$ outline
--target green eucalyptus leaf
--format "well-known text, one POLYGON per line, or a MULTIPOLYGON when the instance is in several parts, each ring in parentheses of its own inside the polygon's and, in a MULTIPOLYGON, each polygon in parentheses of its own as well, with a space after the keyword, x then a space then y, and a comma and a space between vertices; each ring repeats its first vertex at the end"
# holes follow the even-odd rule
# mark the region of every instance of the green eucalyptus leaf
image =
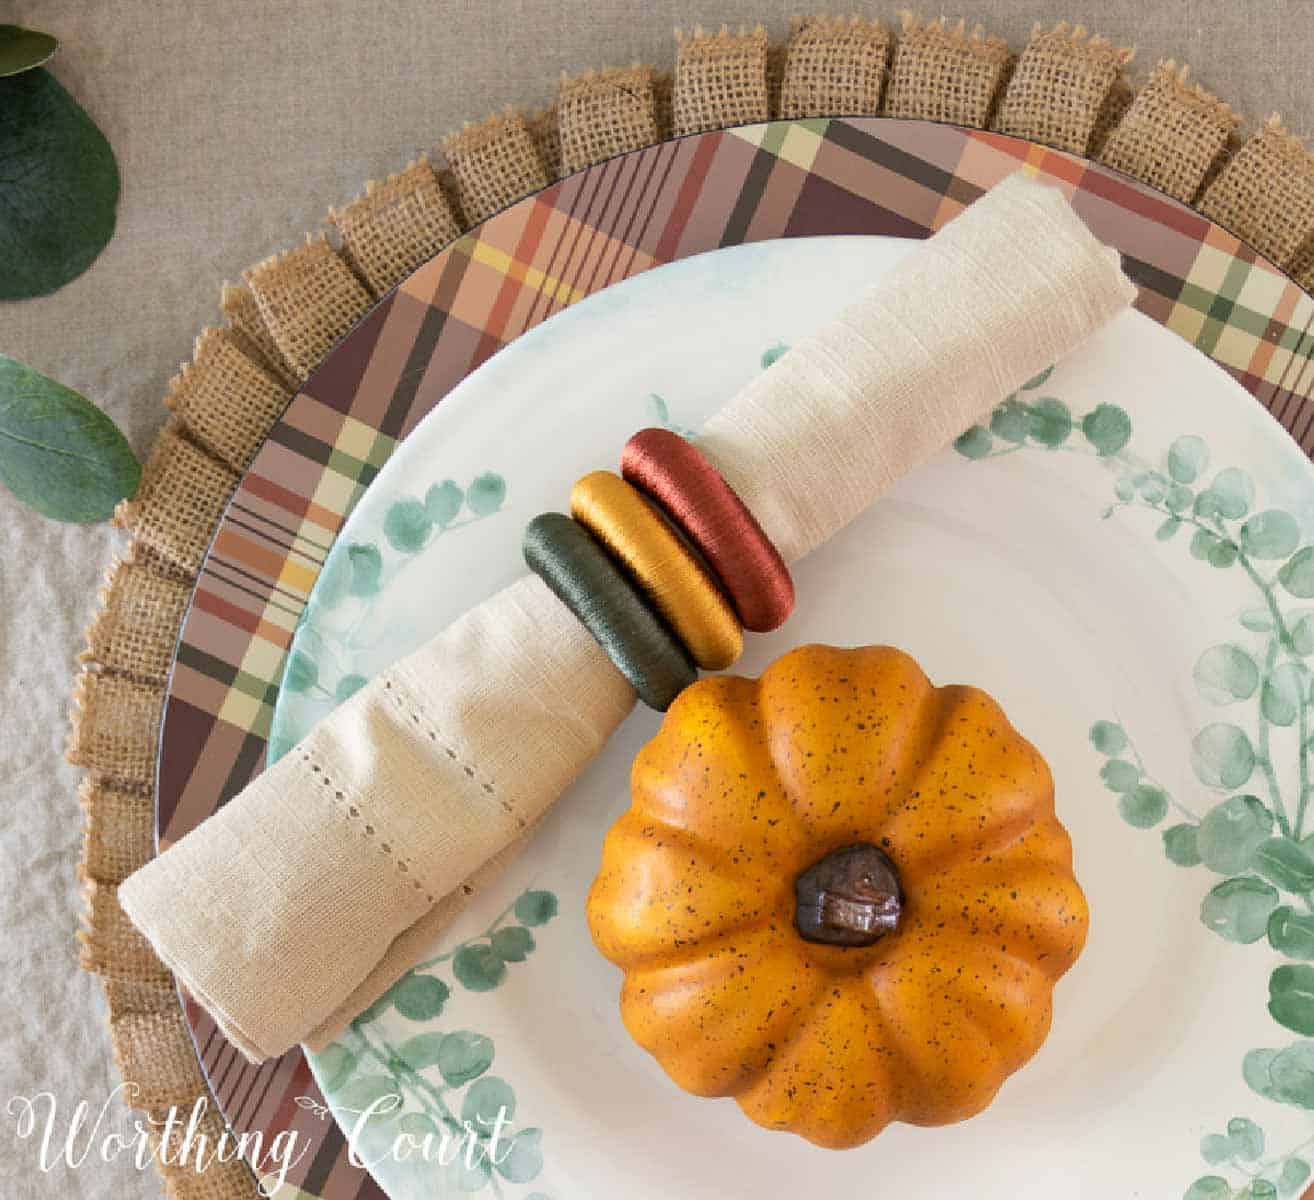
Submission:
POLYGON ((405 498, 392 503, 385 514, 383 525, 384 535, 392 547, 402 553, 416 553, 424 547, 432 530, 433 524, 425 504, 415 499, 405 498))
POLYGON ((1201 904, 1200 919, 1205 926, 1227 940, 1244 944, 1250 944, 1262 938, 1266 934, 1269 917, 1279 902, 1278 892, 1262 880, 1251 876, 1242 876, 1223 881, 1206 894, 1201 904))
POLYGON ((425 496, 424 505, 428 516, 433 523, 442 526, 449 524, 459 512, 464 501, 464 491, 452 480, 448 479, 429 488, 425 496))
POLYGON ((46 70, 40 67, 0 79, 0 274, 0 300, 21 299, 51 293, 86 271, 113 233, 120 186, 118 168, 108 142, 83 109, 46 70))
POLYGON ((1174 513, 1180 514, 1191 508, 1194 502, 1195 496, 1191 489, 1179 484, 1173 484, 1169 488, 1165 497, 1165 505, 1174 513))
POLYGON ((1262 1157, 1265 1146, 1265 1139, 1262 1129, 1253 1121, 1244 1117, 1235 1117, 1228 1121, 1227 1135, 1236 1156, 1245 1161, 1254 1162, 1262 1157))
POLYGON ((1249 1187, 1247 1200, 1276 1200, 1277 1192, 1275 1185, 1271 1181, 1260 1178, 1253 1181, 1249 1187))
POLYGON ((444 982, 432 976, 411 973, 405 976, 393 989, 392 1000, 399 1013, 408 1019, 416 1022, 430 1020, 440 1015, 451 991, 444 982))
POLYGON ((335 688, 335 697, 340 703, 347 700, 364 686, 368 681, 364 675, 352 673, 341 677, 335 688))
POLYGON ((538 927, 546 924, 557 915, 559 906, 556 896, 550 891, 532 890, 524 893, 515 901, 514 914, 521 923, 530 927, 538 927))
POLYGON ((1251 868, 1282 889, 1297 895, 1314 889, 1314 860, 1295 842, 1280 836, 1266 841, 1257 848, 1252 858, 1251 868))
POLYGON ((789 347, 783 343, 777 342, 776 344, 764 351, 760 357, 760 365, 763 370, 770 368, 788 351, 789 347))
POLYGON ((505 962, 523 962, 535 948, 535 942, 533 936, 528 929, 522 926, 510 926, 496 931, 491 937, 492 949, 505 962))
POLYGON ((420 1071, 440 1063, 442 1055, 442 1046, 449 1035, 437 1032, 418 1034, 402 1043, 397 1049, 396 1055, 413 1070, 420 1071))
POLYGON ((1212 567, 1222 569, 1229 567, 1237 560, 1239 553, 1238 545, 1230 540, 1218 540, 1210 548, 1206 559, 1212 567))
POLYGON ((1219 543, 1220 539, 1206 529, 1197 529, 1193 534, 1189 547, 1192 557, 1202 561, 1208 561, 1210 553, 1219 543))
POLYGON ((1107 721, 1097 721, 1092 725, 1089 736, 1092 746, 1100 753, 1106 756, 1114 756, 1122 752, 1129 744, 1125 732, 1119 724, 1107 721))
POLYGON ((1247 1082, 1254 1086, 1255 1081, 1262 1081, 1268 1088, 1267 1094, 1260 1088, 1254 1089, 1277 1101, 1295 1107, 1314 1110, 1314 1042, 1297 1042, 1281 1051, 1252 1051, 1246 1055, 1243 1069, 1247 1082))
POLYGON ((1223 705, 1250 698, 1259 686, 1260 674, 1258 666, 1248 652, 1235 644, 1219 644, 1206 649, 1197 660, 1193 670, 1193 677, 1200 694, 1215 705, 1223 705))
POLYGON ((1072 415, 1066 404, 1056 398, 1047 397, 1036 400, 1030 407, 1029 432, 1032 439, 1049 448, 1055 448, 1063 444, 1071 433, 1073 426, 1072 415))
MULTIPOLYGON (((1271 1049, 1255 1049, 1248 1052, 1243 1058, 1242 1071, 1244 1080, 1256 1093, 1268 1099, 1279 1101, 1275 1083, 1272 1078, 1272 1068, 1281 1052, 1271 1049)), ((1314 1072, 1310 1072, 1311 1098, 1314 1101, 1314 1072)))
POLYGON ((1005 403, 993 411, 990 422, 990 432, 1007 443, 1019 445, 1025 441, 1031 428, 1030 418, 1026 411, 1018 405, 1005 403))
POLYGON ((1168 486, 1161 478, 1152 476, 1143 481, 1138 485, 1141 497, 1152 505, 1157 505, 1165 498, 1168 486))
POLYGON ((1261 559, 1284 559, 1296 549, 1300 541, 1300 529, 1296 520, 1290 513, 1280 509, 1271 509, 1256 514, 1244 523, 1240 530, 1241 548, 1249 557, 1261 559))
POLYGON ((1050 377, 1054 369, 1054 364, 1051 364, 1036 375, 1029 379, 1021 385, 1021 390, 1035 390, 1041 387, 1050 377))
POLYGON ((1253 479, 1247 472, 1238 468, 1226 468, 1218 473, 1209 486, 1207 494, 1211 497, 1211 512, 1202 515, 1218 515, 1230 520, 1238 520, 1244 517, 1253 501, 1255 492, 1253 479))
POLYGON ((1314 961, 1314 914, 1299 913, 1289 906, 1284 905, 1274 910, 1269 919, 1267 933, 1270 945, 1279 952, 1290 958, 1307 961, 1314 961))
POLYGON ((1118 793, 1129 792, 1138 785, 1141 775, 1140 769, 1130 762, 1119 759, 1111 759, 1105 763, 1100 772, 1101 779, 1109 790, 1118 793))
POLYGON ((1232 789, 1242 786, 1251 777, 1255 764, 1255 753, 1247 734, 1237 726, 1227 723, 1214 723, 1201 730, 1192 741, 1192 766, 1200 781, 1210 787, 1232 789))
POLYGON ((1132 431, 1131 421, 1125 410, 1118 406, 1110 404, 1100 404, 1082 419, 1082 433, 1100 455, 1107 456, 1115 454, 1122 450, 1130 439, 1132 431))
POLYGON ((1221 874, 1234 874, 1247 869, 1254 852, 1270 835, 1273 827, 1273 817, 1256 796, 1238 795, 1218 804, 1203 817, 1197 832, 1197 846, 1204 865, 1221 874))
POLYGON ((542 1144, 542 1130, 535 1128, 527 1128, 519 1131, 512 1137, 505 1153, 499 1152, 499 1160, 493 1163, 498 1173, 511 1183, 526 1183, 534 1179, 541 1171, 543 1163, 542 1144))
POLYGON ((1269 632, 1275 627, 1270 610, 1266 607, 1258 607, 1243 611, 1239 617, 1240 623, 1248 630, 1255 632, 1269 632))
POLYGON ((398 1131, 418 1140, 428 1137, 436 1139, 441 1137, 442 1131, 436 1121, 427 1114, 420 1112, 409 1112, 399 1118, 396 1124, 398 1131))
POLYGON ((1169 803, 1168 798, 1162 790, 1152 785, 1140 784, 1131 791, 1121 796, 1118 805, 1120 814, 1126 822, 1136 828, 1149 829, 1160 823, 1167 814, 1169 803))
POLYGON ((1156 540, 1163 542, 1171 540, 1182 527, 1184 523, 1179 518, 1171 517, 1164 520, 1155 531, 1156 540))
POLYGON ((1293 724, 1297 718, 1302 700, 1308 694, 1309 672, 1299 663, 1284 663, 1275 669, 1265 682, 1261 695, 1261 711, 1264 717, 1274 725, 1285 727, 1293 724))
POLYGON ((10 24, 0 24, 0 77, 12 76, 43 65, 56 53, 59 43, 52 35, 10 24))
POLYGON ((1201 1139, 1200 1148, 1201 1157, 1211 1166, 1215 1166, 1228 1162, 1232 1156, 1232 1145, 1230 1140, 1227 1136, 1218 1134, 1208 1134, 1201 1139))
POLYGON ((484 516, 496 511, 502 506, 506 493, 506 485, 502 476, 492 472, 486 472, 473 479, 466 493, 466 503, 471 512, 479 516, 484 516))
POLYGON ((343 1045, 335 1041, 313 1056, 319 1079, 325 1092, 334 1092, 341 1088, 354 1071, 357 1064, 357 1056, 343 1045))
MULTIPOLYGON (((20 501, 48 518, 70 522, 93 522, 109 517, 118 503, 136 494, 142 470, 128 443, 111 419, 77 392, 0 353, 0 481, 20 501)), ((4 205, 0 203, 0 246, 3 238, 4 205)), ((5 195, 0 178, 0 199, 5 195)), ((0 174, 5 168, 0 154, 0 174)))
POLYGON ((1170 447, 1167 462, 1168 473, 1177 484, 1193 484, 1208 463, 1208 448, 1203 439, 1193 434, 1177 438, 1170 447))
POLYGON ((438 1052, 437 1065, 445 1083, 452 1087, 461 1087, 484 1074, 494 1060, 494 1045, 490 1038, 468 1031, 459 1031, 443 1036, 438 1052))
POLYGON ((1277 1022, 1285 1027, 1307 1036, 1314 1035, 1314 966, 1300 964, 1279 966, 1272 973, 1269 983, 1270 999, 1268 1007, 1270 1013, 1277 1022))
MULTIPOLYGON (((1131 476, 1124 475, 1118 479, 1115 485, 1115 494, 1120 501, 1130 502, 1135 498, 1137 489, 1136 485, 1131 476)), ((1104 515, 1109 516, 1107 510, 1104 515)))
POLYGON ((1202 860, 1198 845, 1198 827, 1190 824, 1180 824, 1163 831, 1162 836, 1165 855, 1174 864, 1183 867, 1192 867, 1200 864, 1202 860))
POLYGON ((974 425, 954 440, 953 447, 960 455, 972 460, 985 459, 992 451, 993 439, 989 431, 980 425, 974 425))
POLYGON ((456 953, 452 961, 453 973, 457 979, 466 989, 476 992, 490 991, 498 986, 505 977, 506 965, 489 944, 480 942, 462 946, 456 953))
POLYGON ((1296 552, 1278 571, 1278 580, 1289 593, 1297 598, 1306 599, 1314 598, 1314 547, 1306 547, 1296 552))
POLYGON ((391 1076, 375 1074, 371 1075, 354 1074, 331 1099, 334 1107, 353 1113, 363 1113, 375 1104, 387 1100, 391 1102, 381 1104, 374 1116, 376 1120, 395 1110, 400 1099, 399 1085, 391 1076))
POLYGON ((350 570, 349 592, 354 596, 367 597, 376 593, 379 589, 382 572, 382 556, 377 547, 372 544, 352 544, 347 546, 347 557, 350 570))
POLYGON ((1285 1197, 1294 1195, 1310 1177, 1310 1166, 1301 1158, 1292 1158, 1285 1161, 1277 1181, 1277 1186, 1280 1194, 1285 1197))
POLYGON ((315 687, 318 682, 318 665, 310 655, 301 650, 293 650, 288 658, 282 681, 282 688, 292 693, 303 693, 315 687))
POLYGON ((1191 1184, 1183 1196, 1183 1200, 1232 1200, 1233 1194, 1230 1186, 1225 1179, 1214 1175, 1200 1177, 1191 1184))
POLYGON ((478 1133, 485 1136, 491 1133, 500 1115, 504 1125, 513 1119, 516 1107, 516 1100, 513 1088, 504 1080, 495 1076, 484 1076, 473 1083, 466 1092, 461 1111, 461 1121, 468 1123, 478 1133))
POLYGON ((1288 623, 1292 649, 1298 654, 1304 656, 1314 653, 1314 612, 1304 612, 1288 623))

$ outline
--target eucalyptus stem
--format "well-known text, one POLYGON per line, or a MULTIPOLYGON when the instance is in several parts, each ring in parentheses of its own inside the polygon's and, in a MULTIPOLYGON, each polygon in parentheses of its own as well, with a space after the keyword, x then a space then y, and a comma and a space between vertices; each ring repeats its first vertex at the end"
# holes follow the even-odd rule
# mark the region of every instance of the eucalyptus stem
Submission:
POLYGON ((1199 824, 1200 818, 1194 811, 1176 799, 1170 791, 1156 778, 1148 772, 1143 759, 1134 742, 1123 726, 1124 735, 1129 750, 1143 778, 1165 795, 1171 806, 1193 823, 1199 824))
MULTIPOLYGON (((393 570, 387 580, 387 585, 391 585, 426 551, 446 533, 473 525, 493 514, 476 514, 476 515, 435 527, 423 544, 408 554, 393 570)), ((357 649, 370 649, 378 642, 363 643, 356 641, 370 612, 369 606, 365 606, 343 639, 343 645, 357 649)))
POLYGON ((1294 836, 1298 841, 1303 837, 1305 814, 1310 791, 1308 752, 1307 739, 1308 712, 1305 688, 1298 689, 1298 733, 1299 739, 1298 762, 1298 794, 1294 836))
POLYGON ((1294 652, 1294 643, 1276 599, 1272 585, 1264 581, 1244 553, 1238 552, 1237 561, 1261 593, 1269 610, 1284 649, 1290 654, 1294 652))
POLYGON ((387 1053, 377 1048, 371 1041, 360 1024, 354 1022, 352 1027, 358 1035, 365 1050, 376 1063, 381 1066, 397 1086, 400 1093, 408 1093, 429 1115, 440 1120, 451 1115, 441 1097, 436 1095, 437 1107, 433 1107, 428 1103, 424 1090, 416 1084, 424 1085, 428 1082, 414 1072, 404 1073, 397 1068, 402 1065, 391 1047, 386 1047, 387 1053))
POLYGON ((435 1087, 431 1081, 405 1063, 396 1049, 385 1039, 380 1038, 393 1066, 394 1074, 411 1083, 413 1089, 419 1089, 431 1098, 440 1116, 446 1121, 456 1122, 456 1117, 447 1105, 441 1090, 435 1087))
POLYGON ((491 938, 514 909, 519 897, 509 905, 492 921, 483 934, 460 943, 450 951, 417 964, 412 970, 417 971, 428 969, 450 960, 465 947, 473 942, 491 938))
MULTIPOLYGON (((1291 839, 1292 830, 1282 798, 1279 782, 1271 760, 1270 745, 1270 723, 1261 710, 1258 720, 1258 755, 1256 760, 1260 765, 1266 780, 1275 817, 1284 836, 1291 839)), ((1276 663, 1279 642, 1277 637, 1270 637, 1261 689, 1267 687, 1276 663)))

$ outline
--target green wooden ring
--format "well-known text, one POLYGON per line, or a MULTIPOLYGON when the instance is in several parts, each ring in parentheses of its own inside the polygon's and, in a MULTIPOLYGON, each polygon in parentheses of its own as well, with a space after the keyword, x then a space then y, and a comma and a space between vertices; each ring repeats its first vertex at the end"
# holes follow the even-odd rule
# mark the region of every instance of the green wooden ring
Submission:
POLYGON ((647 706, 664 712, 684 688, 696 681, 697 671, 680 642, 671 634, 603 548, 582 525, 562 513, 548 512, 535 517, 526 528, 523 541, 524 560, 595 638, 647 706))

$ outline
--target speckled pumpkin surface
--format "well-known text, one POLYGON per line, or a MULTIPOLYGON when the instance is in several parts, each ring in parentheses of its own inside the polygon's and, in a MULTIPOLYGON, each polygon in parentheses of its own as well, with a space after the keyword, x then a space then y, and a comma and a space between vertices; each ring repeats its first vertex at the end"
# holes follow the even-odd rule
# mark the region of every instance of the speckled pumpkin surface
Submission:
POLYGON ((705 679, 684 691, 633 765, 631 807, 610 830, 588 904, 589 926, 598 949, 625 972, 620 1002, 625 1027, 681 1087, 699 1096, 733 1096, 751 1120, 835 1149, 862 1144, 894 1120, 929 1126, 962 1120, 984 1109, 1006 1078, 1036 1053, 1050 1028, 1052 987, 1080 954, 1089 924, 1085 899, 1073 876, 1070 840, 1055 815, 1051 771, 987 693, 968 686, 933 687, 915 661, 895 648, 806 646, 781 657, 757 680, 726 676, 705 679), (833 851, 860 841, 883 848, 898 869, 904 899, 898 928, 867 947, 825 945, 804 940, 795 925, 795 878, 833 851))

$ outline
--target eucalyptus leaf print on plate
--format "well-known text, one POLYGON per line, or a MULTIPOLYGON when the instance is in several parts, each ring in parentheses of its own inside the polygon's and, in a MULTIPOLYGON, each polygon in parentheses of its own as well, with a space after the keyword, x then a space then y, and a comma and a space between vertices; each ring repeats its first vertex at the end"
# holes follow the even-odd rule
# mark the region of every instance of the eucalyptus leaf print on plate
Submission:
MULTIPOLYGON (((1252 603, 1237 615, 1237 627, 1199 653, 1190 678, 1201 699, 1219 710, 1219 719, 1203 725, 1179 752, 1187 758, 1209 806, 1193 807, 1151 776, 1130 732, 1116 719, 1097 720, 1088 732, 1091 746, 1104 759, 1098 773, 1124 822, 1139 830, 1159 829, 1171 813, 1174 823, 1160 830, 1164 855, 1176 867, 1203 869, 1220 878, 1210 884, 1200 901, 1200 922, 1222 939, 1245 946, 1262 943, 1291 961, 1270 969, 1267 1010, 1277 1026, 1314 1038, 1314 814, 1310 813, 1314 743, 1314 615, 1292 602, 1314 598, 1314 550, 1295 515, 1279 507, 1262 508, 1254 478, 1244 469, 1228 465, 1209 475, 1210 449, 1203 438, 1189 433, 1175 439, 1157 464, 1144 461, 1132 451, 1133 423, 1123 408, 1106 403, 1077 415, 1059 398, 1030 396, 1049 376, 1045 373, 1002 402, 987 425, 973 426, 954 442, 959 455, 972 460, 993 459, 1025 449, 1093 456, 1114 472, 1114 499, 1100 514, 1105 521, 1123 513, 1141 519, 1165 553, 1188 553, 1205 570, 1241 572, 1252 591, 1252 603)), ((1310 1176, 1314 1137, 1265 1157, 1265 1134, 1250 1117, 1235 1117, 1225 1132, 1205 1136, 1200 1154, 1215 1172, 1193 1181, 1183 1194, 1186 1200, 1249 1200, 1296 1195, 1310 1176)), ((1314 1041, 1252 1051, 1244 1063, 1244 1080, 1267 1101, 1314 1109, 1314 1041)))
POLYGON ((456 1194, 485 1195, 501 1200, 550 1200, 542 1194, 523 1191, 539 1177, 544 1165, 544 1129, 525 1120, 513 1083, 495 1073, 496 1048, 493 1039, 472 1029, 437 1024, 456 995, 463 991, 477 995, 496 989, 538 949, 537 937, 558 913, 558 900, 549 890, 526 889, 478 935, 413 966, 355 1020, 341 1037, 317 1054, 308 1055, 312 1069, 356 1155, 366 1164, 386 1161, 392 1200, 433 1196, 441 1186, 456 1194))
POLYGON ((367 669, 371 654, 387 653, 387 640, 395 633, 389 621, 378 619, 379 606, 416 565, 446 538, 456 536, 501 513, 508 492, 505 479, 494 471, 483 471, 463 485, 450 478, 435 482, 420 494, 400 494, 389 500, 374 540, 340 539, 331 549, 309 598, 300 614, 282 678, 282 697, 269 739, 268 760, 277 761, 314 722, 360 690, 374 672, 367 669))

